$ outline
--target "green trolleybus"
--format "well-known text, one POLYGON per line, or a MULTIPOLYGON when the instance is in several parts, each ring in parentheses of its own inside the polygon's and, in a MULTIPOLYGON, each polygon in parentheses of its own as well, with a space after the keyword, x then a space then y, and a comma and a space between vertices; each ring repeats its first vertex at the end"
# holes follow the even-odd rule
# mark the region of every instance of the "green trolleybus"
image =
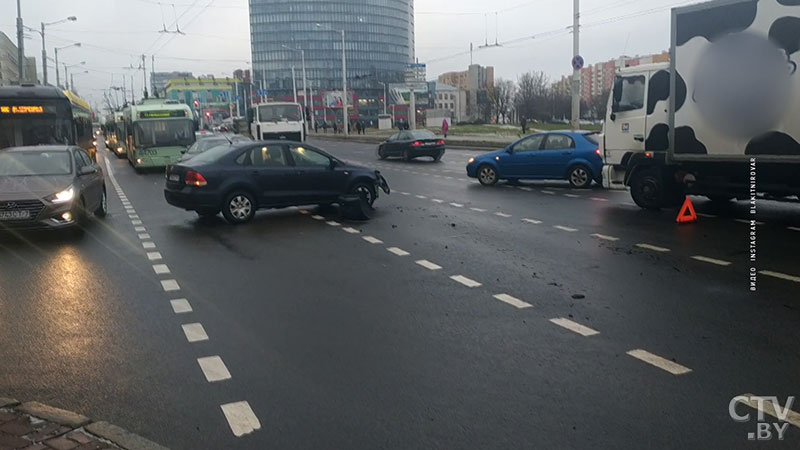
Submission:
POLYGON ((163 167, 176 162, 181 156, 195 141, 193 117, 189 106, 174 101, 162 99, 145 99, 140 104, 127 106, 123 112, 124 118, 123 125, 128 161, 136 169, 163 167))

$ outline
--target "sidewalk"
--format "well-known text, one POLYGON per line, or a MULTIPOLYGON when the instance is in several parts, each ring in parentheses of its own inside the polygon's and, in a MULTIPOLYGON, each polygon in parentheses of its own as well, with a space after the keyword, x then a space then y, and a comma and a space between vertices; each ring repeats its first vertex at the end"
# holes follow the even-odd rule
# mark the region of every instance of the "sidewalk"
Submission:
POLYGON ((169 450, 161 446, 107 422, 95 422, 83 415, 49 406, 36 402, 29 402, 21 404, 16 400, 0 397, 0 450, 94 450, 109 449, 132 450, 169 450))

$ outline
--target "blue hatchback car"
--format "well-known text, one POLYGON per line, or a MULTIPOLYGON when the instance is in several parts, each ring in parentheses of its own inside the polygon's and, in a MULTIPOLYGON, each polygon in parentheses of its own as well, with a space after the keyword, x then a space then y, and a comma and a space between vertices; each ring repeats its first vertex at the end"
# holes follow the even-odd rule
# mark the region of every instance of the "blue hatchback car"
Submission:
POLYGON ((567 179, 573 187, 582 188, 590 186, 593 180, 600 183, 603 164, 597 134, 593 132, 579 131, 554 131, 534 134, 523 138, 498 151, 485 154, 470 159, 466 169, 469 177, 477 178, 482 185, 493 185, 500 179, 514 181, 524 179, 567 179))

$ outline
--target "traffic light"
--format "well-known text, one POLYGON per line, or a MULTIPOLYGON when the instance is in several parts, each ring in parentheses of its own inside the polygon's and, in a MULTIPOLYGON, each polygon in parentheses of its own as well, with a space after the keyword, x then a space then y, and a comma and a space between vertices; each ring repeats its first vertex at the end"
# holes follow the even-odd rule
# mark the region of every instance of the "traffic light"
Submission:
POLYGON ((200 103, 198 100, 194 100, 193 105, 194 103, 195 108, 199 108, 200 104, 200 103))

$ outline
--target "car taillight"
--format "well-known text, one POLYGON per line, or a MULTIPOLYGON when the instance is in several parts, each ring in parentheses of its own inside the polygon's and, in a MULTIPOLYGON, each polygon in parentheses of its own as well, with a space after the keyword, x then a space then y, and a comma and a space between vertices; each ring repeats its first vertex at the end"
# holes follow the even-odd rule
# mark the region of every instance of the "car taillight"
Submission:
POLYGON ((445 141, 443 140, 439 140, 438 142, 437 140, 437 145, 445 145, 445 141))
POLYGON ((411 145, 415 147, 421 146, 423 144, 419 141, 416 141, 411 144, 411 145))
POLYGON ((185 178, 185 184, 200 187, 207 185, 206 179, 199 173, 192 171, 187 171, 185 178))
POLYGON ((597 148, 595 151, 595 153, 599 156, 601 156, 601 152, 600 148, 597 148))

